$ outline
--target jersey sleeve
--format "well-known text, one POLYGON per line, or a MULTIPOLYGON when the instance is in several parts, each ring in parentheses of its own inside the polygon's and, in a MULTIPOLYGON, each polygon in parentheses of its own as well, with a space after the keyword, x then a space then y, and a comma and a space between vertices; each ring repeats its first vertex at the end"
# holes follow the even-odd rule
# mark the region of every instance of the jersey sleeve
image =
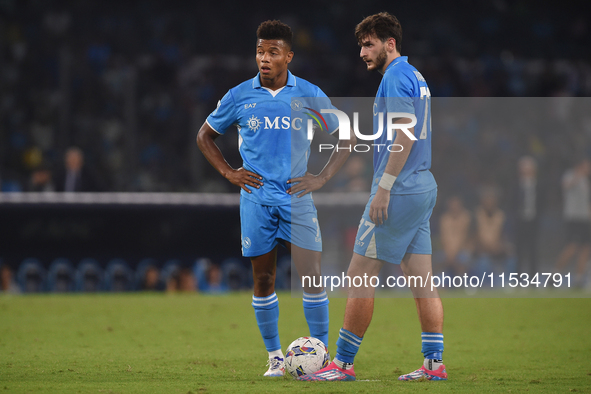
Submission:
POLYGON ((231 91, 228 91, 218 103, 217 108, 207 117, 206 121, 212 129, 218 133, 223 135, 229 127, 237 122, 237 111, 231 91))
POLYGON ((395 73, 397 74, 388 75, 384 78, 388 78, 385 85, 384 94, 385 104, 388 112, 395 112, 415 114, 413 84, 409 77, 403 73, 395 73))
MULTIPOLYGON (((338 118, 334 114, 330 114, 326 113, 328 114, 323 114, 324 119, 326 122, 327 128, 326 132, 332 135, 338 130, 339 124, 338 118)), ((322 103, 320 107, 327 109, 337 109, 332 103, 330 99, 321 89, 317 87, 316 97, 318 98, 317 101, 322 103)))

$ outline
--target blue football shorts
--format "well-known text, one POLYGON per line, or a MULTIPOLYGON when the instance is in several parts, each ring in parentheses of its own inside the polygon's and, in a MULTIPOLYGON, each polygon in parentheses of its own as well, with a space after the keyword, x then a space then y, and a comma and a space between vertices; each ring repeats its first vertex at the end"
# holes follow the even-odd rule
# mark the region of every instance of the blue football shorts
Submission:
POLYGON ((274 249, 277 244, 282 240, 289 242, 301 248, 322 252, 322 240, 315 206, 312 200, 295 201, 290 204, 275 206, 262 205, 241 196, 240 201, 242 255, 246 257, 253 257, 262 255, 274 249))
POLYGON ((432 250, 430 234, 430 225, 429 221, 436 202, 437 189, 425 193, 401 195, 391 195, 388 210, 388 219, 380 226, 376 226, 371 220, 369 216, 370 205, 373 200, 374 195, 371 196, 363 214, 358 230, 354 248, 354 252, 360 255, 385 261, 390 263, 399 264, 406 253, 419 254, 432 254, 432 250))

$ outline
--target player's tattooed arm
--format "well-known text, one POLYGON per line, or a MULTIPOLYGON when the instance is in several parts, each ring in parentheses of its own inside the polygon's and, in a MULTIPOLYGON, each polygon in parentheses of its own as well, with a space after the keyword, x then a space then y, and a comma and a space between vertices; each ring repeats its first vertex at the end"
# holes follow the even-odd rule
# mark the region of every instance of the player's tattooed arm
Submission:
POLYGON ((256 188, 260 188, 263 184, 261 176, 243 168, 233 169, 227 162, 214 140, 220 135, 205 122, 199 131, 197 138, 197 145, 211 165, 223 176, 233 184, 240 187, 251 194, 251 190, 247 186, 256 188))
MULTIPOLYGON (((403 147, 402 151, 396 152, 392 152, 389 154, 388 161, 385 168, 384 173, 392 175, 397 177, 400 173, 406 162, 414 141, 401 132, 397 132, 393 144, 401 145, 403 147)), ((383 224, 388 219, 388 210, 390 199, 390 190, 387 190, 379 186, 370 206, 369 217, 378 226, 383 224)), ((408 118, 399 118, 393 122, 403 124, 412 121, 408 118)), ((414 127, 408 129, 414 136, 414 127)))
POLYGON ((314 175, 308 172, 304 176, 290 179, 286 182, 292 185, 287 191, 287 193, 297 195, 298 198, 303 196, 308 193, 312 192, 321 188, 329 180, 335 175, 345 162, 351 153, 353 147, 356 143, 356 138, 352 130, 350 130, 349 140, 339 140, 337 147, 331 155, 326 165, 318 175, 314 175))

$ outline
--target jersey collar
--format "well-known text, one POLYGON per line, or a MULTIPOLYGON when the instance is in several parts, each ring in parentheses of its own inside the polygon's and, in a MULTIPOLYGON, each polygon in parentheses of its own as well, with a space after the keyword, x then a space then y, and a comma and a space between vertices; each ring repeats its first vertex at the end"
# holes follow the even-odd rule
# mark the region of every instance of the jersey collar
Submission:
POLYGON ((399 56, 390 63, 387 67, 385 71, 386 71, 395 65, 402 62, 408 62, 408 57, 406 56, 399 56))
MULTIPOLYGON (((288 69, 288 73, 286 86, 296 86, 296 78, 288 69)), ((253 78, 252 88, 262 88, 262 86, 260 82, 260 73, 256 73, 258 74, 253 78)))

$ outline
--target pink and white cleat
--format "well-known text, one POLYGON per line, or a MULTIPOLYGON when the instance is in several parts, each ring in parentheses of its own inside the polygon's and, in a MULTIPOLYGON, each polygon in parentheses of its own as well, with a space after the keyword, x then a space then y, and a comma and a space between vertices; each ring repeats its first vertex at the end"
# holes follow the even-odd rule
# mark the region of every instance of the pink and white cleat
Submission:
POLYGON ((346 370, 339 367, 332 361, 328 366, 314 373, 309 375, 305 375, 297 378, 298 380, 309 381, 355 381, 356 377, 355 373, 352 367, 346 370))
POLYGON ((445 365, 441 365, 437 370, 428 370, 423 366, 415 371, 401 376, 397 379, 400 380, 406 381, 417 380, 431 380, 436 381, 447 380, 447 375, 445 365))

